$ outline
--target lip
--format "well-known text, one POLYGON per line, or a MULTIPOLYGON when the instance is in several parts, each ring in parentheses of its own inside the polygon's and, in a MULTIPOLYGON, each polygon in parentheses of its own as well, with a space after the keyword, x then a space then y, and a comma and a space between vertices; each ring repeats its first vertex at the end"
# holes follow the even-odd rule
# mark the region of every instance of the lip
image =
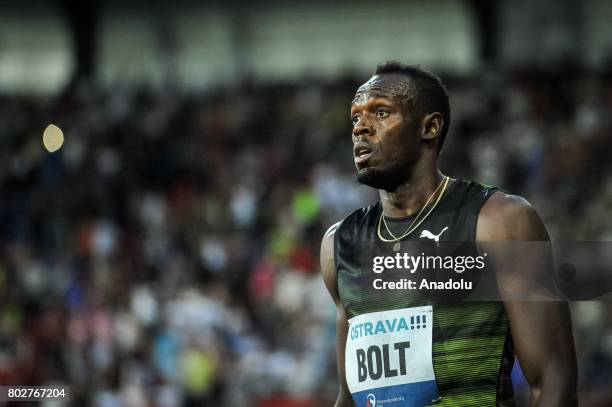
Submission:
POLYGON ((371 148, 368 144, 364 143, 357 143, 354 147, 354 158, 355 164, 359 165, 360 164, 364 164, 371 156, 373 152, 371 148))
POLYGON ((355 162, 355 164, 360 165, 366 163, 372 154, 372 152, 368 152, 366 153, 362 153, 361 155, 355 156, 354 160, 355 162))

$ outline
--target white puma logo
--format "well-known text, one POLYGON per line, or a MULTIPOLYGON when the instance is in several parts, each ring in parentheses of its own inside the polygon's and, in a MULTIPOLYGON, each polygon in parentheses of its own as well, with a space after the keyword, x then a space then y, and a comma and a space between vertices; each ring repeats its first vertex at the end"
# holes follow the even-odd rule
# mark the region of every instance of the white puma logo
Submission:
POLYGON ((447 227, 444 227, 440 233, 436 235, 427 230, 423 230, 420 235, 420 238, 426 238, 434 240, 435 242, 439 242, 439 239, 442 234, 448 229, 448 225, 447 227))

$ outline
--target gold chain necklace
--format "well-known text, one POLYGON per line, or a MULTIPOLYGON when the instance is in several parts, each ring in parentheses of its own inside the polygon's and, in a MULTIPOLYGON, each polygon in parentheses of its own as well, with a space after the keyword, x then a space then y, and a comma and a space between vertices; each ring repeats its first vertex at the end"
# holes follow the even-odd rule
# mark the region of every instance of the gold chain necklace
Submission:
POLYGON ((443 196, 451 177, 446 176, 430 196, 415 218, 408 227, 404 233, 397 237, 392 233, 385 220, 383 211, 381 211, 381 215, 378 224, 377 230, 378 236, 383 242, 394 243, 393 250, 398 252, 400 248, 400 240, 404 238, 416 230, 431 213, 435 208, 443 196), (442 190, 435 202, 425 216, 424 216, 419 220, 420 216, 442 186, 442 190), (382 236, 381 229, 381 224, 384 224, 386 230, 393 239, 387 239, 382 236))

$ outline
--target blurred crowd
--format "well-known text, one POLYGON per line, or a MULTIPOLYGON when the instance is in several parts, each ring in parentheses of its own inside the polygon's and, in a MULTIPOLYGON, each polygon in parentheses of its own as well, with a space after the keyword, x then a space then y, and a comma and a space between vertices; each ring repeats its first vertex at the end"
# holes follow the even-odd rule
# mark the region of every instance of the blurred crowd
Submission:
MULTIPOLYGON (((337 390, 335 367, 335 310, 318 273, 318 249, 325 229, 354 209, 376 201, 377 193, 354 182, 349 105, 357 85, 367 79, 347 77, 340 80, 307 80, 297 83, 262 83, 246 81, 194 94, 168 89, 100 89, 78 82, 56 97, 0 96, 0 384, 29 385, 59 383, 70 384, 73 406, 300 406, 331 405, 337 390), (42 131, 51 122, 64 131, 65 143, 57 153, 47 153, 42 144, 42 131)), ((450 91, 453 116, 451 130, 441 158, 442 169, 451 176, 475 179, 527 197, 541 214, 554 240, 612 240, 612 117, 612 76, 570 65, 503 72, 488 69, 471 76, 442 75, 450 91)), ((583 302, 572 305, 579 360, 582 406, 609 405, 612 370, 612 309, 603 302, 583 302)), ((517 390, 526 383, 517 375, 517 390)))

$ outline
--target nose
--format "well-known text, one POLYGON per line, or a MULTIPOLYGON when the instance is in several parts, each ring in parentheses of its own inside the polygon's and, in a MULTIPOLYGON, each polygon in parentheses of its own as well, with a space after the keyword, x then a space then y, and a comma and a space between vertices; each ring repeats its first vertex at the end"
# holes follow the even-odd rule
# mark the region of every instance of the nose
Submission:
POLYGON ((353 130, 353 136, 358 138, 359 137, 368 137, 372 135, 373 134, 373 130, 371 126, 362 118, 354 125, 353 130))

